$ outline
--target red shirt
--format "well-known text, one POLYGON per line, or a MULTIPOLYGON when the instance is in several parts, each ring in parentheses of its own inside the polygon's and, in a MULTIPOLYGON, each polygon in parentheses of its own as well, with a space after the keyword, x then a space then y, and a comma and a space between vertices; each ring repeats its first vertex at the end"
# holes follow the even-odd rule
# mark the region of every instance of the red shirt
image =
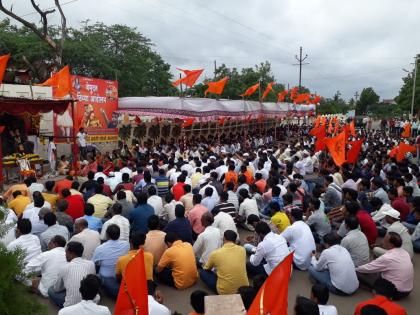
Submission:
POLYGON ((368 242, 370 245, 375 243, 377 236, 378 232, 377 231, 376 225, 371 216, 367 211, 363 210, 359 210, 356 215, 357 219, 358 218, 361 230, 365 235, 367 238, 368 242))
POLYGON ((362 307, 368 305, 375 305, 381 307, 387 314, 392 315, 407 315, 407 313, 405 309, 396 303, 389 300, 384 296, 379 295, 375 295, 372 299, 365 301, 362 302, 357 305, 354 312, 354 315, 360 315, 362 307))
POLYGON ((172 192, 176 201, 180 201, 179 200, 185 193, 184 189, 185 183, 179 182, 172 187, 172 192))
POLYGON ((68 203, 68 208, 65 212, 75 220, 80 217, 84 216, 84 202, 83 198, 79 195, 72 195, 65 198, 64 198, 68 203))
POLYGON ((410 208, 404 197, 397 197, 392 201, 391 206, 395 209, 400 212, 400 217, 401 221, 405 221, 408 214, 409 214, 410 210, 410 208))
POLYGON ((61 198, 61 193, 63 189, 71 189, 72 181, 67 179, 68 178, 65 178, 61 180, 56 182, 55 185, 55 192, 59 194, 61 198))
POLYGON ((102 185, 103 189, 103 192, 106 196, 111 197, 112 193, 110 186, 106 184, 104 184, 102 185))
POLYGON ((262 194, 265 192, 266 185, 266 181, 263 179, 261 179, 257 181, 256 180, 255 184, 257 187, 259 192, 262 194))

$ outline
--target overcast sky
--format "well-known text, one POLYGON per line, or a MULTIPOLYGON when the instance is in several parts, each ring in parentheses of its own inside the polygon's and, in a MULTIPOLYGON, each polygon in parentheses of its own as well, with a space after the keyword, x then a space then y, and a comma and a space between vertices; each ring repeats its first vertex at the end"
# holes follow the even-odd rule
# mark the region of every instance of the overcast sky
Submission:
MULTIPOLYGON (((392 98, 397 95, 402 84, 403 68, 412 70, 413 57, 420 52, 420 1, 414 0, 212 0, 61 0, 69 25, 76 26, 88 18, 92 22, 101 21, 107 24, 120 23, 135 27, 155 43, 155 48, 172 67, 173 74, 177 73, 176 66, 190 69, 205 68, 205 76, 212 77, 215 59, 218 64, 224 63, 229 67, 249 67, 266 60, 270 61, 277 82, 292 86, 298 85, 298 67, 292 65, 297 62, 294 58, 301 45, 309 63, 303 69, 302 84, 325 97, 331 97, 338 90, 346 100, 354 96, 355 92, 370 86, 383 98, 392 98)), ((5 4, 14 3, 13 12, 23 14, 34 12, 28 0, 4 0, 5 4)), ((45 8, 54 4, 52 0, 37 0, 45 8)), ((56 13, 51 20, 54 24, 60 21, 56 13)), ((33 14, 25 17, 36 19, 37 15, 33 14)))

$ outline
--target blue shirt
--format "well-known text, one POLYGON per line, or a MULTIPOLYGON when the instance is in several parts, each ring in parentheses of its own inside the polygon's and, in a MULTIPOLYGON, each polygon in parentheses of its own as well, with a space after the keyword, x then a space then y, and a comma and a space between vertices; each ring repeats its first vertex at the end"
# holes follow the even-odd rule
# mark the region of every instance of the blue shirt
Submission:
POLYGON ((96 217, 92 216, 85 215, 80 219, 85 219, 88 223, 88 228, 92 230, 94 230, 100 232, 101 228, 102 230, 102 224, 103 226, 102 220, 96 217))
POLYGON ((102 277, 115 278, 115 269, 118 258, 127 254, 129 250, 129 244, 127 241, 117 240, 109 240, 104 243, 98 246, 95 250, 93 255, 92 260, 95 264, 100 265, 99 275, 102 277))
POLYGON ((211 198, 213 197, 204 197, 206 198, 202 199, 201 204, 205 206, 208 210, 210 212, 212 211, 215 206, 215 203, 213 199, 211 198))
POLYGON ((148 220, 150 216, 155 214, 154 212, 154 208, 148 204, 142 204, 144 205, 139 205, 130 212, 128 218, 131 226, 131 230, 136 232, 138 231, 145 234, 148 232, 148 220))
MULTIPOLYGON (((284 203, 282 197, 276 196, 274 198, 273 196, 270 203, 275 202, 273 203, 278 203, 280 207, 280 210, 284 208, 284 203)), ((270 215, 270 208, 269 203, 265 208, 263 212, 264 215, 270 215)))
POLYGON ((186 218, 176 218, 176 219, 168 223, 164 229, 164 233, 172 232, 178 235, 179 238, 184 242, 188 242, 192 244, 192 228, 190 223, 188 219, 186 218))
POLYGON ((155 183, 157 187, 157 192, 160 197, 165 197, 166 195, 169 191, 169 178, 163 175, 162 175, 155 178, 155 183))

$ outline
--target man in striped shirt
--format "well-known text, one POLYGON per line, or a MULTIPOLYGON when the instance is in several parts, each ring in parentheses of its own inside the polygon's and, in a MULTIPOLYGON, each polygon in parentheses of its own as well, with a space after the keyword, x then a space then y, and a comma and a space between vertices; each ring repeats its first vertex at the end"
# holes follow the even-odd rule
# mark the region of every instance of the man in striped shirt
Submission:
POLYGON ((220 202, 212 209, 217 209, 217 213, 221 211, 227 213, 232 216, 232 218, 236 219, 237 215, 237 212, 233 203, 228 202, 228 200, 229 196, 227 192, 222 192, 220 196, 220 202))

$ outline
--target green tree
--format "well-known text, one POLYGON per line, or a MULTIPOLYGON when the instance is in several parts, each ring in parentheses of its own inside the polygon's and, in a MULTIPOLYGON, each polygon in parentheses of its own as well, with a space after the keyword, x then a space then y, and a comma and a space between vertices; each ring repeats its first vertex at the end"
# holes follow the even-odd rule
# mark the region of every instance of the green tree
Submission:
MULTIPOLYGON (((244 93, 246 89, 260 81, 261 96, 269 82, 275 82, 274 76, 271 70, 271 64, 267 61, 263 62, 253 68, 249 67, 239 70, 236 68, 228 68, 224 63, 215 70, 215 78, 205 81, 217 81, 227 76, 229 79, 220 98, 229 99, 242 99, 240 94, 244 93)), ((270 92, 264 101, 271 102, 275 102, 277 99, 277 93, 284 90, 284 85, 276 83, 273 86, 274 93, 270 92)), ((205 82, 194 86, 189 93, 197 97, 203 97, 207 86, 205 82)), ((252 100, 259 100, 259 93, 257 90, 253 95, 246 98, 252 100)), ((217 96, 209 94, 208 97, 212 97, 214 98, 217 96)))
MULTIPOLYGON (((31 315, 46 314, 46 309, 37 302, 26 290, 26 289, 22 283, 16 280, 17 277, 23 277, 22 271, 23 267, 23 261, 24 255, 22 251, 10 251, 0 242, 0 306, 1 314, 12 315, 16 315, 27 314, 31 315)), ((4 236, 13 228, 13 224, 6 222, 7 210, 4 204, 0 204, 0 238, 4 236)))
MULTIPOLYGON (((68 64, 73 74, 108 79, 118 79, 120 96, 173 95, 177 91, 171 84, 170 65, 164 62, 160 55, 154 51, 152 42, 135 29, 122 25, 114 25, 108 26, 102 23, 98 23, 90 25, 86 23, 82 28, 69 28, 63 50, 63 64, 68 64)), ((55 54, 46 43, 42 41, 29 29, 12 25, 7 19, 0 22, 0 53, 11 53, 12 57, 11 64, 15 69, 28 68, 35 82, 41 82, 48 77, 55 59, 55 54)), ((49 34, 59 34, 59 30, 52 29, 49 34)))
POLYGON ((360 97, 356 105, 356 114, 358 115, 362 115, 366 113, 368 108, 368 106, 373 105, 378 103, 380 98, 378 94, 374 91, 372 87, 368 87, 363 89, 360 95, 360 97))
MULTIPOLYGON (((402 78, 403 84, 400 89, 399 94, 395 99, 398 106, 401 110, 407 112, 411 112, 412 97, 413 89, 413 74, 409 73, 406 77, 402 78)), ((417 74, 415 88, 414 114, 419 114, 420 110, 420 54, 417 60, 417 74)))
POLYGON ((341 94, 338 90, 337 93, 331 98, 321 98, 321 100, 320 104, 317 108, 317 113, 320 114, 345 114, 350 108, 349 106, 344 99, 341 98, 341 94))

